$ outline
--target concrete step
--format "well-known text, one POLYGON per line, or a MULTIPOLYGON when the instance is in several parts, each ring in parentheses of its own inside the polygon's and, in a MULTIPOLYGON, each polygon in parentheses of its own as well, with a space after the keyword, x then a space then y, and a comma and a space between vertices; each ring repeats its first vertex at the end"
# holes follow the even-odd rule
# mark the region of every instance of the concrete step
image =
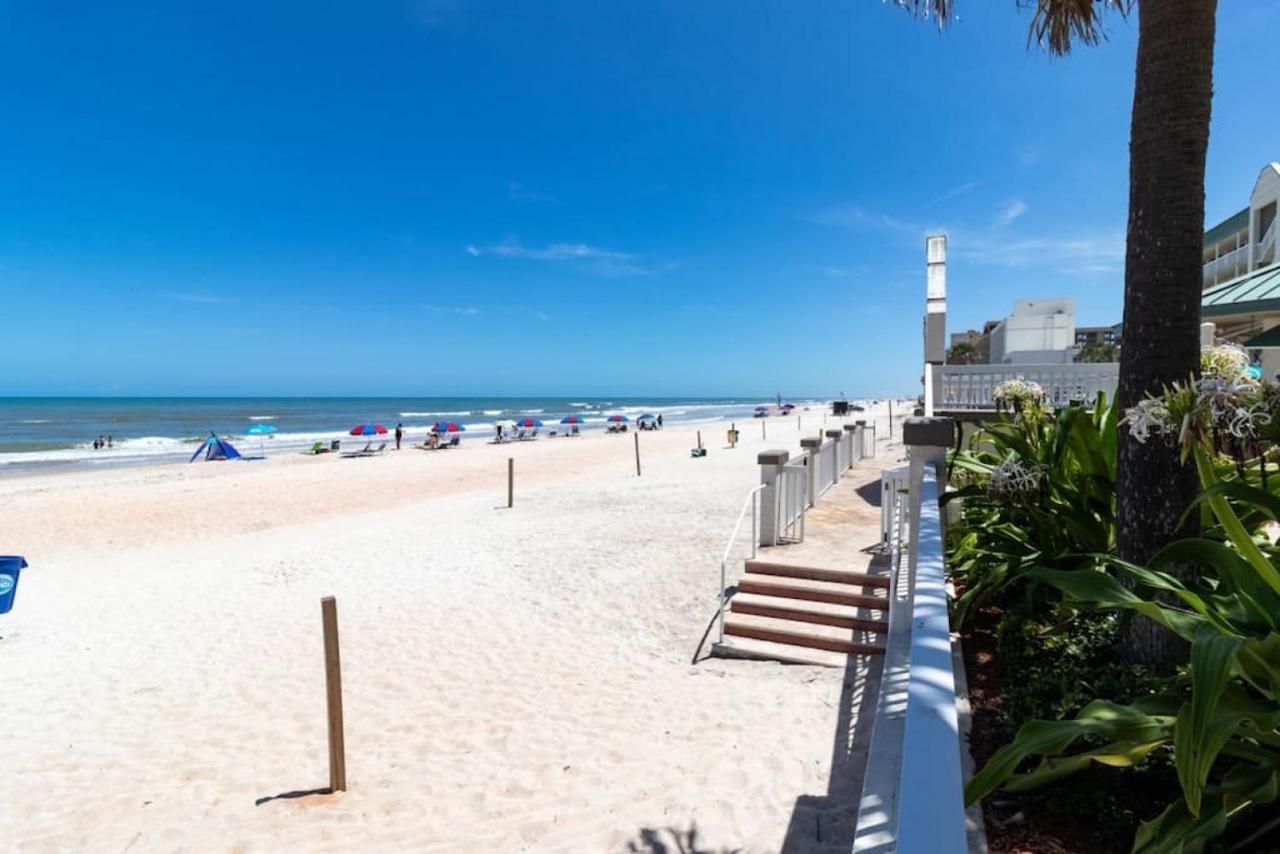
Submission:
POLYGON ((725 641, 712 644, 712 655, 717 657, 779 662, 785 664, 822 666, 837 668, 846 666, 848 658, 846 654, 746 638, 726 636, 725 641))
POLYGON ((887 635, 888 625, 887 621, 871 619, 860 616, 860 609, 851 606, 822 602, 780 598, 747 593, 739 593, 731 599, 731 612, 853 629, 887 635))
POLYGON ((748 559, 745 563, 745 572, 822 581, 883 589, 889 589, 891 579, 886 575, 875 575, 848 570, 808 566, 755 559, 748 559))
POLYGON ((806 600, 853 606, 888 612, 888 601, 886 597, 866 595, 852 592, 850 585, 839 583, 749 573, 742 576, 737 588, 741 592, 773 597, 806 600))
POLYGON ((884 644, 874 644, 855 641, 848 630, 750 615, 731 614, 726 616, 724 630, 727 635, 781 644, 825 650, 832 652, 851 654, 883 654, 884 644))

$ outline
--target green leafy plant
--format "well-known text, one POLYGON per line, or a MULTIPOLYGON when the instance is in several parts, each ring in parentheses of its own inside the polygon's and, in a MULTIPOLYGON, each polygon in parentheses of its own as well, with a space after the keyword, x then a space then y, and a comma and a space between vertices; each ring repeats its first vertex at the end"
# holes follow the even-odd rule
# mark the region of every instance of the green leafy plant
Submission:
POLYGON ((999 750, 969 784, 965 795, 971 803, 1000 788, 1013 792, 1043 785, 1095 764, 1132 768, 1157 751, 1172 751, 1182 797, 1136 833, 1135 852, 1198 852, 1252 806, 1275 801, 1280 791, 1280 553, 1259 530, 1262 521, 1280 521, 1280 498, 1244 480, 1222 480, 1219 459, 1258 450, 1276 421, 1275 393, 1262 385, 1213 377, 1175 386, 1125 413, 1132 432, 1140 441, 1158 435, 1178 443, 1185 457, 1193 458, 1204 488, 1196 504, 1206 507, 1223 539, 1195 538, 1172 543, 1142 567, 1105 555, 1098 559, 1108 571, 1069 571, 1044 565, 1024 573, 1028 580, 1056 587, 1072 604, 1107 611, 1126 611, 1147 616, 1190 642, 1186 677, 1173 692, 1138 699, 1127 706, 1096 699, 1071 720, 1036 720, 1022 726, 1012 742, 999 750), (1173 566, 1195 566, 1199 576, 1186 583, 1164 569, 1173 566), (1017 770, 1033 756, 1040 762, 1028 772, 1017 770))
POLYGON ((952 577, 963 590, 955 604, 956 624, 965 624, 975 609, 1024 578, 1027 571, 1038 565, 1066 569, 1092 568, 1099 563, 1094 554, 1108 552, 1114 547, 1115 511, 1116 410, 1101 395, 1091 411, 1074 404, 1051 415, 1038 406, 1023 406, 1014 417, 986 425, 971 439, 968 448, 952 455, 951 464, 955 479, 963 484, 945 500, 962 500, 961 521, 948 529, 948 561, 952 577))

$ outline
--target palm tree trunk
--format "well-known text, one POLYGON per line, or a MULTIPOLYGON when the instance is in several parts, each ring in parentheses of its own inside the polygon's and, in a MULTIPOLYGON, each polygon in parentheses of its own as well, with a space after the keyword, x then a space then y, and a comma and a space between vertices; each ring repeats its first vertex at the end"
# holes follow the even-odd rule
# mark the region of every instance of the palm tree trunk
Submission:
MULTIPOLYGON (((1139 37, 1130 144, 1130 192, 1125 273, 1125 291, 1118 403, 1129 407, 1147 395, 1198 372, 1205 163, 1211 112, 1216 0, 1139 0, 1139 37)), ((1160 442, 1136 443, 1122 430, 1117 470, 1118 552, 1126 560, 1142 562, 1179 535, 1178 520, 1196 494, 1197 480, 1193 468, 1180 463, 1177 451, 1160 442)), ((1158 667, 1168 667, 1184 653, 1177 638, 1145 618, 1136 618, 1121 650, 1129 659, 1158 667)))

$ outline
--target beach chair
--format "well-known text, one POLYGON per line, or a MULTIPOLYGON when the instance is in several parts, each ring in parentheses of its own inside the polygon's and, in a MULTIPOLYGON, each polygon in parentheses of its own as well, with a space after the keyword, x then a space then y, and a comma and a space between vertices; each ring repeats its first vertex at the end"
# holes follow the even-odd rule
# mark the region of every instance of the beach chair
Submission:
POLYGON ((451 436, 451 437, 446 446, 449 447, 458 447, 460 444, 461 435, 456 433, 451 436))
POLYGON ((580 436, 579 426, 575 424, 576 425, 571 425, 571 432, 567 435, 574 436, 580 436))
POLYGON ((308 455, 317 455, 328 451, 323 442, 317 441, 312 445, 310 449, 305 450, 301 453, 308 455))
POLYGON ((370 455, 379 454, 385 451, 388 444, 388 441, 383 441, 375 450, 368 452, 370 455))
POLYGON ((538 428, 534 427, 531 431, 528 437, 530 439, 536 439, 538 435, 538 428))
POLYGON ((340 448, 340 440, 336 439, 331 441, 329 451, 333 453, 337 453, 340 448))

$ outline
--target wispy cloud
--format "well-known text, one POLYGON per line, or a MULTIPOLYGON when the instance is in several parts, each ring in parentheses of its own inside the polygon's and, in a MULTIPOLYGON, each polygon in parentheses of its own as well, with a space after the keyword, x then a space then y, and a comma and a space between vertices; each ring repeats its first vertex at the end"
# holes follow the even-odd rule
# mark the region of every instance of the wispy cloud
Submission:
POLYGON ((629 261, 636 257, 631 253, 611 250, 580 243, 556 243, 540 248, 524 246, 514 239, 509 238, 501 243, 487 247, 468 245, 464 251, 475 257, 488 255, 500 257, 544 261, 604 260, 617 261, 629 261))
POLYGON ((164 295, 173 300, 183 302, 203 304, 226 304, 232 301, 228 298, 214 295, 186 292, 169 292, 164 295))
POLYGON ((474 306, 463 306, 459 305, 449 306, 445 306, 433 304, 422 304, 421 307, 425 310, 438 314, 452 314, 471 317, 476 316, 480 313, 479 309, 474 306))
POLYGON ((993 223, 995 227, 1003 227, 1009 225, 1022 216, 1028 211, 1028 206, 1022 199, 1014 199, 1002 203, 993 223))
POLYGON ((921 233, 920 227, 890 215, 882 213, 870 212, 857 205, 848 205, 829 208, 808 216, 808 220, 817 224, 835 227, 859 229, 878 229, 906 233, 921 233))
POLYGON ((1122 232, 1079 235, 1068 237, 1036 237, 1007 240, 992 239, 965 235, 952 241, 951 246, 958 255, 973 262, 1012 268, 1053 269, 1063 273, 1078 274, 1113 272, 1122 268, 1125 250, 1124 236, 1122 232))
POLYGON ((411 15, 416 22, 429 29, 437 29, 446 28, 456 23, 460 12, 460 0, 417 0, 410 8, 411 15))
POLYGON ((528 189, 518 182, 513 181, 508 183, 507 195, 509 200, 519 203, 534 204, 532 203, 555 204, 559 203, 559 199, 551 194, 528 189))
POLYGON ((810 273, 833 279, 843 279, 852 278, 860 273, 857 269, 828 265, 809 268, 810 273))
POLYGON ((504 306, 499 306, 496 310, 502 313, 528 316, 540 321, 546 321, 550 319, 550 315, 546 312, 542 310, 525 306, 520 306, 506 305, 504 306))
POLYGON ((923 204, 920 209, 922 210, 947 201, 968 193, 981 185, 981 181, 971 181, 954 186, 941 195, 923 204))

